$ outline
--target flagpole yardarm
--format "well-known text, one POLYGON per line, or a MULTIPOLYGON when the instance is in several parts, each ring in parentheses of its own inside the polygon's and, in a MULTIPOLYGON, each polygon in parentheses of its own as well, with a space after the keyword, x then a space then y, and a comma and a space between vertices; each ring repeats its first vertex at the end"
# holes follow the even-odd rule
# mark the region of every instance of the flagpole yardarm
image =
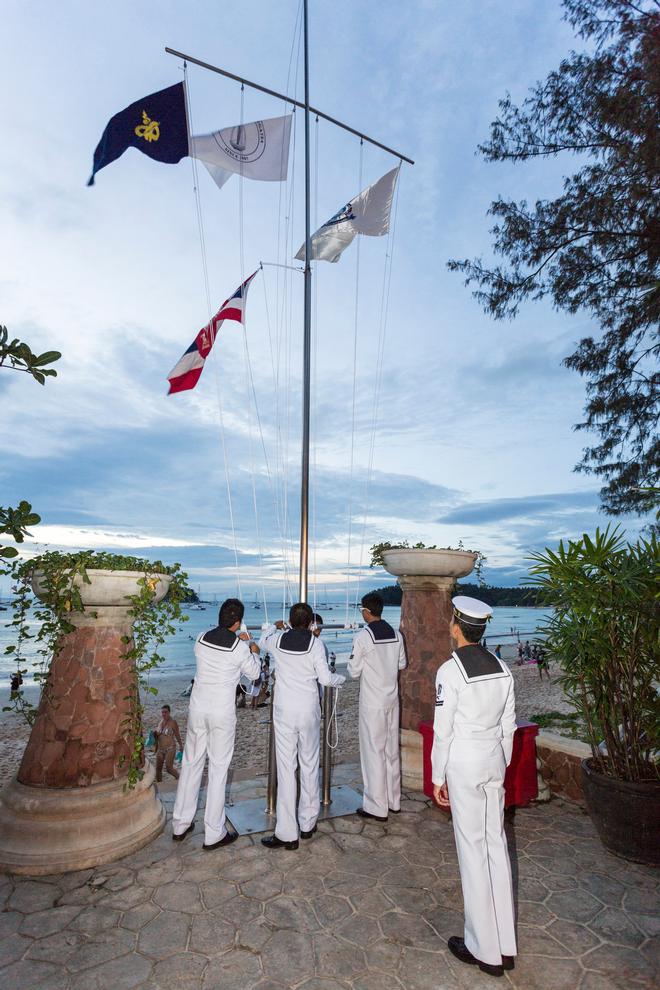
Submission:
MULTIPOLYGON (((165 46, 166 53, 167 53, 197 65, 208 70, 224 76, 240 83, 284 101, 290 105, 305 109, 306 104, 288 96, 234 74, 221 68, 165 46)), ((411 165, 415 164, 414 160, 340 121, 309 105, 309 111, 369 143, 383 150, 397 158, 411 165)))

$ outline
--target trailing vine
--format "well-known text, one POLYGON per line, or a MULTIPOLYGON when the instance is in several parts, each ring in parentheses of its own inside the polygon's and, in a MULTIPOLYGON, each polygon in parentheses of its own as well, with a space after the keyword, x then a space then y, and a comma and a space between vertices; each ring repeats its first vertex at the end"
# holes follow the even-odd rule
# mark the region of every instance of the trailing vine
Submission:
MULTIPOLYGON (((463 542, 459 540, 457 548, 445 547, 440 548, 435 545, 429 545, 419 542, 411 546, 407 539, 396 543, 385 541, 372 545, 370 549, 371 558, 370 563, 371 567, 379 566, 384 567, 384 552, 391 550, 408 549, 415 550, 420 549, 434 550, 438 549, 445 550, 465 550, 463 542)), ((483 568, 488 559, 481 551, 467 550, 466 552, 476 554, 474 570, 479 586, 484 587, 486 583, 483 577, 483 568)))
MULTIPOLYGON (((161 562, 103 552, 83 551, 70 554, 51 551, 13 565, 12 574, 14 584, 13 619, 8 625, 15 628, 16 642, 6 647, 5 654, 13 656, 21 677, 31 671, 37 684, 46 690, 52 657, 57 653, 63 637, 75 628, 69 619, 72 612, 85 611, 80 585, 91 583, 88 570, 141 571, 144 576, 138 579, 139 593, 128 598, 133 625, 133 636, 122 637, 126 648, 125 657, 134 668, 136 675, 130 699, 130 714, 123 725, 131 748, 126 786, 132 789, 143 776, 143 752, 142 717, 144 710, 139 689, 155 695, 159 690, 149 684, 148 675, 165 660, 159 650, 167 638, 175 632, 177 623, 187 621, 188 616, 182 611, 181 604, 191 592, 186 583, 187 577, 178 564, 166 565, 161 562), (168 594, 160 602, 154 600, 158 579, 163 573, 171 577, 168 594), (34 595, 30 581, 37 571, 44 591, 40 599, 34 595), (30 630, 30 609, 38 624, 35 633, 30 630)), ((37 710, 20 689, 11 694, 11 703, 2 711, 14 711, 32 725, 37 710)))

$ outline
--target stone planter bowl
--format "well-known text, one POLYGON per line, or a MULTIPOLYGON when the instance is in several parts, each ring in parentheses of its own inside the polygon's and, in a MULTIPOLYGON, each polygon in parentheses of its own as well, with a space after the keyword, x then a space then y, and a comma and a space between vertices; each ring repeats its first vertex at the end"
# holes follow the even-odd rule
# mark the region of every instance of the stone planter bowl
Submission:
POLYGON ((392 549, 383 552, 384 567, 390 573, 396 576, 429 576, 459 578, 470 574, 474 567, 477 559, 477 553, 469 551, 446 549, 392 549))
MULTIPOLYGON (((128 599, 141 591, 138 581, 145 576, 144 572, 136 571, 89 569, 87 573, 91 583, 86 584, 78 574, 74 579, 74 584, 79 589, 83 605, 87 608, 114 606, 115 607, 127 607, 130 603, 128 599)), ((172 575, 158 574, 154 601, 158 602, 166 597, 172 579, 172 575)), ((43 571, 35 571, 31 582, 34 593, 41 599, 45 601, 46 591, 43 571)))

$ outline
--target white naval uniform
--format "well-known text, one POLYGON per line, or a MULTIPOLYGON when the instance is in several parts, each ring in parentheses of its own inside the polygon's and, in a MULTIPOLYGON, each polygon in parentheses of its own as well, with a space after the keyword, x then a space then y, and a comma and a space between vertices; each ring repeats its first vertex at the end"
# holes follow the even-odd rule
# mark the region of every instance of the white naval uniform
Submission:
POLYGON ((204 819, 206 844, 210 845, 222 839, 227 831, 225 824, 225 794, 227 773, 233 755, 236 719, 235 702, 236 687, 242 674, 253 681, 260 673, 260 660, 250 651, 249 644, 228 629, 217 627, 199 636, 195 645, 196 673, 190 701, 187 731, 180 775, 173 812, 173 834, 182 834, 194 819, 205 761, 208 753, 208 783, 204 819))
POLYGON ((323 643, 308 630, 296 629, 281 631, 272 626, 264 632, 259 645, 270 653, 272 660, 271 668, 276 674, 273 712, 278 781, 275 836, 284 842, 298 840, 298 825, 302 831, 311 831, 316 823, 320 808, 319 785, 319 752, 320 710, 318 684, 334 687, 344 683, 345 677, 330 672, 326 658, 323 643), (300 795, 296 814, 296 782, 295 773, 299 765, 300 795))
POLYGON ((513 889, 504 823, 504 774, 512 756, 513 736, 516 728, 513 678, 506 665, 480 645, 472 644, 460 648, 439 668, 436 678, 436 700, 432 757, 432 778, 434 786, 447 783, 463 891, 465 922, 464 943, 478 961, 500 966, 502 955, 516 956, 513 889))
POLYGON ((379 619, 368 624, 356 634, 347 668, 351 677, 361 679, 359 702, 359 738, 361 766, 364 788, 363 807, 368 813, 387 818, 388 810, 399 811, 401 796, 401 773, 400 764, 398 674, 406 665, 406 656, 403 638, 385 620, 379 619))

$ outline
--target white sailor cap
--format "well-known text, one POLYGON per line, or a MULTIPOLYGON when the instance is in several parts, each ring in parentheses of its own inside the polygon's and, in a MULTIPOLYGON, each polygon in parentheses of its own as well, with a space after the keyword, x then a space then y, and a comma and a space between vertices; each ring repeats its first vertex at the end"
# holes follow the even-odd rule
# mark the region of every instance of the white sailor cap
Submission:
POLYGON ((489 621, 492 616, 492 608, 488 605, 474 598, 466 596, 457 596, 452 599, 452 603, 454 607, 454 616, 465 621, 469 624, 481 625, 489 621))

